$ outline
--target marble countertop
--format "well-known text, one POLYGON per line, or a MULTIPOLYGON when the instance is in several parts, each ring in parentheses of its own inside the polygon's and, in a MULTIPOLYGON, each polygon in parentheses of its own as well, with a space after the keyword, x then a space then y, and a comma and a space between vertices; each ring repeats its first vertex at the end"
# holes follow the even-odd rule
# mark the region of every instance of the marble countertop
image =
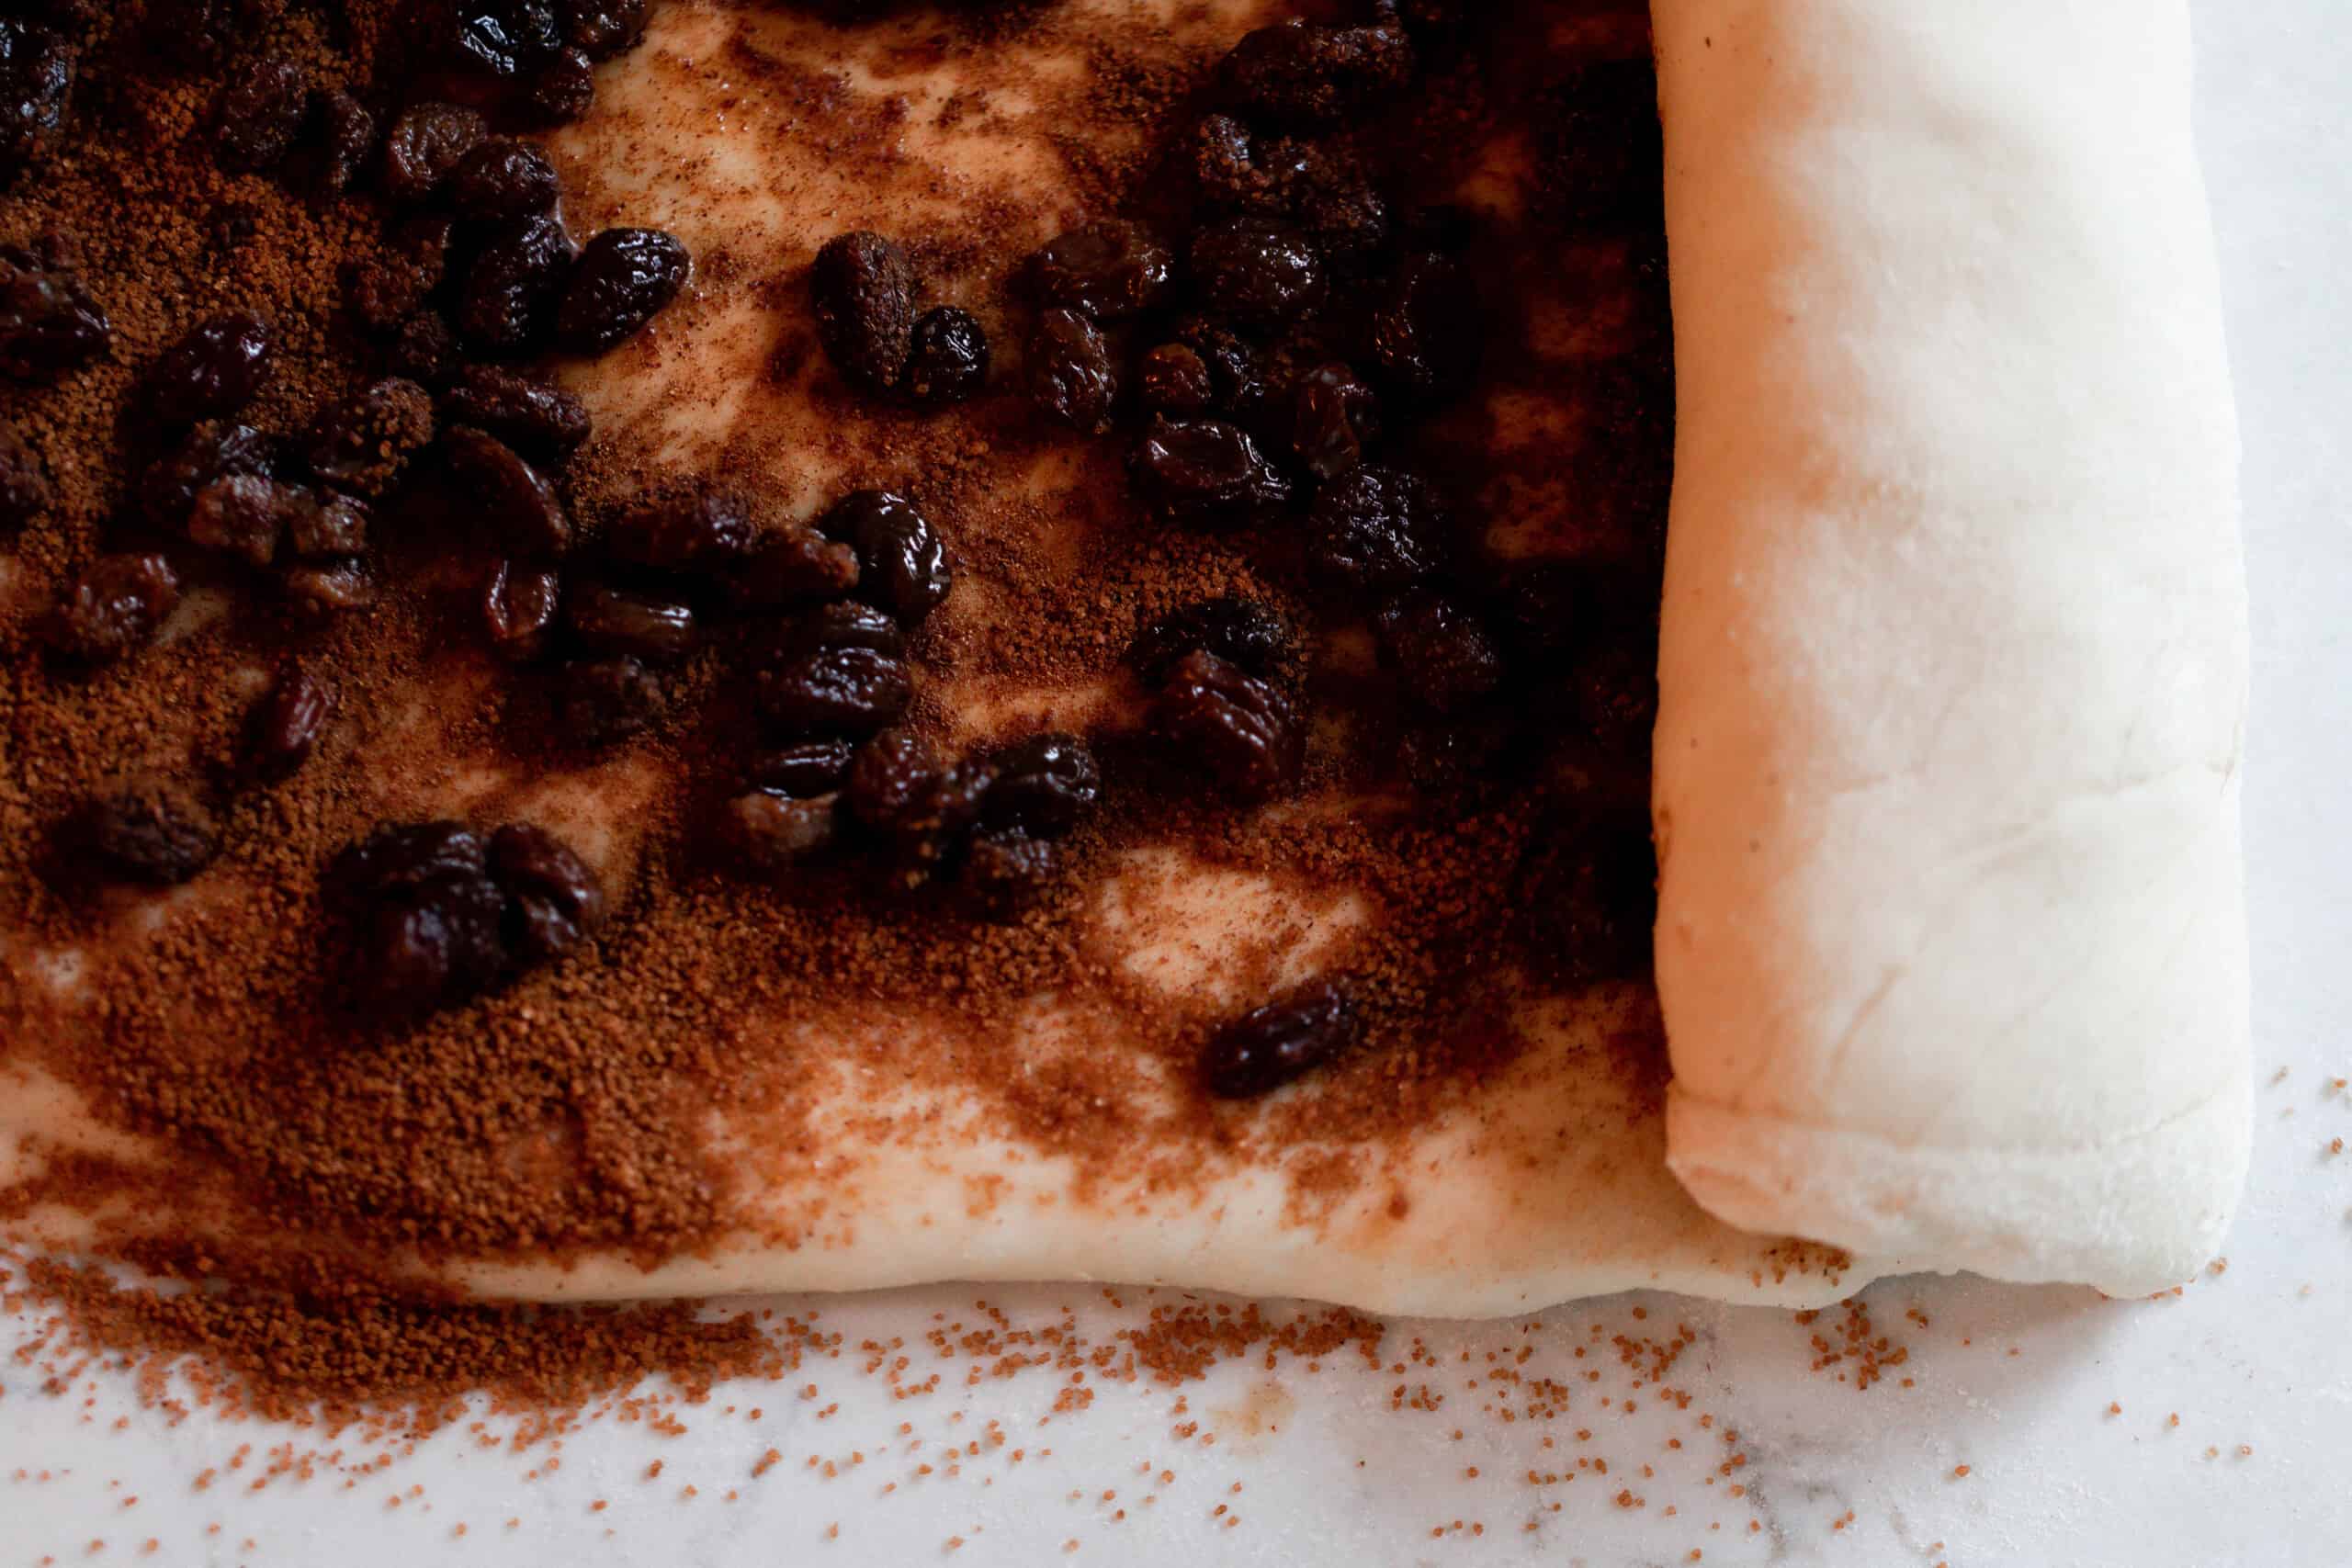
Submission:
MULTIPOLYGON (((669 1438, 610 1414, 551 1448, 496 1452, 456 1431, 367 1474, 357 1443, 303 1480, 267 1476, 273 1443, 324 1453, 321 1435, 170 1420, 100 1374, 93 1400, 41 1398, 28 1367, 0 1363, 0 1565, 124 1561, 175 1564, 635 1563, 727 1568, 801 1562, 1666 1563, 2322 1565, 2352 1552, 2352 1097, 2332 1082, 2352 1072, 2352 840, 2337 816, 2352 775, 2352 640, 2345 613, 2352 588, 2352 292, 2344 282, 2352 248, 2352 45, 2331 0, 2208 0, 2200 6, 2202 132, 2219 229, 2246 447, 2247 542, 2256 620, 2246 798, 2256 1007, 2257 1145, 2249 1194, 2222 1263, 2178 1295, 2137 1303, 1962 1279, 1892 1280, 1814 1319, 1636 1295, 1489 1325, 1387 1324, 1375 1371, 1352 1346, 1319 1358, 1231 1360, 1186 1386, 1046 1368, 965 1388, 966 1359, 945 1363, 940 1390, 903 1400, 854 1348, 976 1318, 971 1287, 816 1303, 847 1348, 781 1383, 720 1391, 669 1438), (200 1488, 242 1442, 254 1452, 200 1488)), ((981 1293, 1014 1324, 1111 1346, 1157 1296, 1048 1286, 981 1293)))

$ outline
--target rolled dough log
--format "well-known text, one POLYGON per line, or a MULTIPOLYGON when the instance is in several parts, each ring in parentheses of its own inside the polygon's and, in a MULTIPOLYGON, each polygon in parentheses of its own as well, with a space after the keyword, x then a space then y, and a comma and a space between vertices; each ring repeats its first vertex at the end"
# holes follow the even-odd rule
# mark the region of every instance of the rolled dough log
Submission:
POLYGON ((2189 36, 2182 0, 1656 0, 1679 397, 1653 795, 1663 870, 1657 964, 1672 1056, 1668 1160, 1702 1206, 1741 1228, 1801 1235, 1921 1266, 2140 1293, 2181 1281, 2211 1257, 2241 1186, 2248 1145, 2247 976, 2237 805, 2247 637, 2233 486, 2237 450, 2210 229, 2189 131, 2189 36))

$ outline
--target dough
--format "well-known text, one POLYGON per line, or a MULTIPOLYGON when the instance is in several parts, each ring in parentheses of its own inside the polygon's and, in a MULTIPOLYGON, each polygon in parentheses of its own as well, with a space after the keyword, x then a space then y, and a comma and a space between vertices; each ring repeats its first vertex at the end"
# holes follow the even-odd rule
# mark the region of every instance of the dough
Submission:
POLYGON ((2247 976, 2237 808, 2247 637, 2234 496, 2236 446, 2207 213, 2190 137, 2188 29, 2180 0, 1657 0, 1679 400, 1653 795, 1663 871, 1657 968, 1672 1055, 1668 1161, 1701 1205, 1742 1228, 1789 1231, 1926 1267, 2143 1293, 2180 1281, 2207 1261, 2223 1233, 2248 1155, 2247 976))

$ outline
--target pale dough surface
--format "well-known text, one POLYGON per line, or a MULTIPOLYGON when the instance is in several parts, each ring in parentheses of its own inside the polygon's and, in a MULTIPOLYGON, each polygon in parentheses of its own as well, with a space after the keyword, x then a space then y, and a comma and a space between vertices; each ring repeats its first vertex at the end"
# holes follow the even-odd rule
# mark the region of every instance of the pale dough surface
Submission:
POLYGON ((2143 1292, 2179 1282, 2208 1261, 2228 1221, 2248 1156, 2247 976, 2237 807, 2247 635, 2234 493, 2237 445, 2208 219, 2190 134, 2188 17, 2179 0, 1657 0, 1677 350, 1679 431, 1653 790, 1664 870, 1657 966, 1673 1058, 1668 1161, 1703 1206, 1741 1227, 1787 1230, 1930 1267, 2143 1292))

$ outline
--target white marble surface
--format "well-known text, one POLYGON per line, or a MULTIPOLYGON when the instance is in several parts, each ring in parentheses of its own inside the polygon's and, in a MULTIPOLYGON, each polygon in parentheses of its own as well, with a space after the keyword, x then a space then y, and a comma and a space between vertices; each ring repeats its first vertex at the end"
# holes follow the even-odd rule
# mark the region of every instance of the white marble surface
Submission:
MULTIPOLYGON (((0 1364, 0 1565, 149 1560, 164 1564, 634 1563, 727 1568, 807 1562, 1484 1562, 1937 1564, 2325 1565, 2352 1561, 2352 1155, 2329 1156, 2329 1139, 2352 1136, 2352 1100, 2327 1084, 2352 1070, 2352 845, 2336 813, 2352 794, 2351 642, 2352 343, 2352 50, 2335 0, 2209 0, 2201 6, 2203 131, 2220 228, 2246 441, 2247 530, 2256 621, 2256 703, 2248 769, 2260 1132, 2251 1189, 2221 1272, 2155 1303, 1946 1279, 1885 1281, 1864 1295, 1876 1328, 1906 1354, 1867 1390, 1812 1364, 1811 1334, 1839 1341, 1837 1312, 1804 1326, 1785 1314, 1628 1297, 1559 1310, 1531 1325, 1389 1325, 1383 1359, 1404 1359, 1416 1337, 1439 1365, 1372 1374, 1346 1350, 1316 1371, 1235 1363, 1182 1390, 1092 1378, 1090 1408, 1053 1414, 1064 1377, 1044 1372, 899 1403, 850 1355, 782 1384, 723 1392, 674 1439, 607 1420, 570 1439, 558 1471, 451 1436, 347 1488, 340 1471, 249 1489, 277 1430, 164 1421, 100 1374, 94 1402, 43 1397, 25 1366, 0 1364), (1696 1336, 1659 1388, 1636 1385, 1610 1337, 1668 1337, 1686 1323, 1696 1336), (1519 1374, 1564 1383, 1566 1409, 1538 1419, 1522 1383, 1498 1403, 1486 1355, 1525 1348, 1519 1374), (248 1468, 199 1492, 195 1478, 250 1441, 248 1468), (1390 1408, 1399 1383, 1444 1395, 1435 1410, 1390 1408), (949 1475, 943 1446, 978 1438, 984 1450, 949 1475)), ((968 1288, 831 1303, 824 1323, 849 1337, 919 1336, 937 1310, 969 1317, 968 1288)), ((1045 1288, 989 1293, 1017 1319, 1051 1324, 1067 1303, 1098 1338, 1134 1318, 1084 1290, 1045 1288)))

